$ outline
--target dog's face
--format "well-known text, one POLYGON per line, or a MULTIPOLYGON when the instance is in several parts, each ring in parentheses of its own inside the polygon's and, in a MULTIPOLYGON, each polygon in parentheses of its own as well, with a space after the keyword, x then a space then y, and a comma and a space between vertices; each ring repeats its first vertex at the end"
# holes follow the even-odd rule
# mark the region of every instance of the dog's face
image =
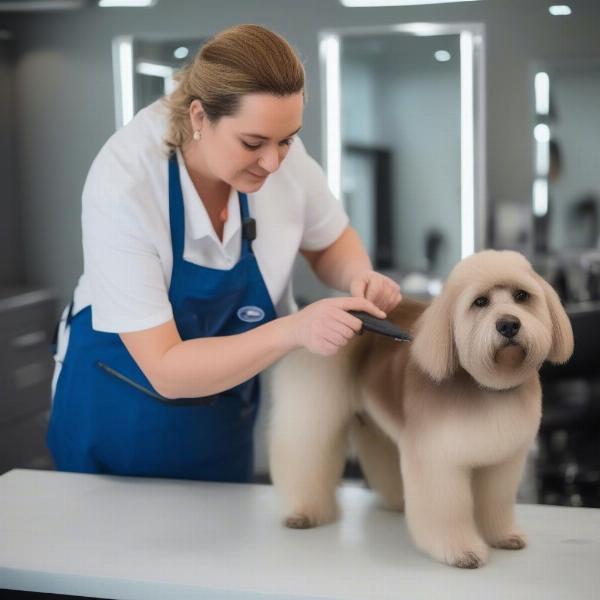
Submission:
POLYGON ((538 370, 549 355, 552 345, 553 325, 542 286, 532 277, 524 273, 513 273, 511 278, 487 281, 482 285, 473 284, 465 288, 457 299, 453 317, 453 332, 459 362, 475 380, 486 387, 497 389, 509 388, 520 384, 531 375, 532 370, 538 370))
POLYGON ((485 251, 469 257, 460 262, 451 273, 440 296, 430 305, 421 318, 412 352, 420 366, 437 382, 453 375, 460 365, 483 387, 495 389, 507 389, 520 385, 547 360, 558 363, 565 362, 571 356, 573 348, 573 336, 570 323, 554 290, 534 272, 531 266, 523 256, 514 252, 485 251))

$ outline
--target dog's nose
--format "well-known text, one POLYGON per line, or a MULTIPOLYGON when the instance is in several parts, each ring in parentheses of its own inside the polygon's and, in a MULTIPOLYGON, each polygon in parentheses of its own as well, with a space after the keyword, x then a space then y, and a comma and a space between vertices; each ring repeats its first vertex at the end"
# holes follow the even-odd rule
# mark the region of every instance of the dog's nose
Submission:
POLYGON ((521 324, 518 318, 514 317, 515 318, 507 318, 499 319, 496 323, 496 328, 499 333, 503 336, 510 339, 516 335, 520 328, 521 324))

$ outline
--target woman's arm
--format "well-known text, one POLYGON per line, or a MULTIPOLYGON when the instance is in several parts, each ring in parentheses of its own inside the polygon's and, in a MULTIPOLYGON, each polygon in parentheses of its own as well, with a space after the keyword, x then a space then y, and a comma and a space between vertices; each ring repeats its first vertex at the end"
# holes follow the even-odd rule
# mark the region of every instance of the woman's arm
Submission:
POLYGON ((322 282, 331 287, 340 291, 349 291, 351 281, 356 274, 373 269, 371 261, 356 231, 349 224, 334 243, 320 251, 311 251, 301 250, 302 254, 310 264, 312 269, 322 282))
POLYGON ((364 297, 368 299, 385 312, 392 310, 401 300, 400 288, 392 279, 374 271, 369 257, 356 231, 349 224, 336 241, 321 251, 301 251, 315 273, 323 283, 340 291, 350 292, 353 296, 364 297))
POLYGON ((362 325, 359 319, 349 314, 347 310, 362 310, 381 318, 385 315, 371 302, 363 298, 345 297, 341 298, 330 298, 316 302, 295 314, 280 318, 241 334, 182 341, 173 320, 156 327, 141 331, 119 334, 122 340, 131 355, 156 390, 167 399, 206 396, 221 392, 249 379, 278 360, 294 348, 304 347, 313 352, 324 355, 333 354, 358 332, 362 325))

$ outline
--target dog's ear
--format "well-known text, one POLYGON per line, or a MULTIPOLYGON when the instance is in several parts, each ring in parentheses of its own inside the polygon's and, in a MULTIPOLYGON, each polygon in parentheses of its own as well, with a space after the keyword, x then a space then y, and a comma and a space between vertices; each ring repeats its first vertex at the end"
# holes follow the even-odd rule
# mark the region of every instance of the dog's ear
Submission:
POLYGON ((566 362, 570 358, 573 353, 574 345, 573 330, 569 319, 562 305, 558 295, 551 285, 547 282, 538 274, 534 273, 536 279, 542 286, 553 326, 552 341, 552 345, 547 360, 555 364, 561 364, 566 362))
POLYGON ((458 367, 458 361, 455 348, 452 321, 452 315, 454 311, 454 304, 453 295, 446 287, 440 295, 436 297, 421 316, 417 324, 416 335, 412 343, 411 354, 421 369, 431 377, 434 381, 439 382, 453 375, 458 367))

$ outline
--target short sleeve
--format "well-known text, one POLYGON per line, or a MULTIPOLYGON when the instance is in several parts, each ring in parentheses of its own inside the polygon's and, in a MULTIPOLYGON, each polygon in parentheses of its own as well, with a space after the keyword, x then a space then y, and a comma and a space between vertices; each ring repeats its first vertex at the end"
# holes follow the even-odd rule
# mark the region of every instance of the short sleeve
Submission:
POLYGON ((349 223, 349 219, 343 208, 341 201, 334 196, 329 188, 324 172, 315 160, 307 154, 303 147, 300 158, 301 164, 301 175, 306 196, 304 229, 300 244, 300 248, 304 250, 321 250, 327 247, 337 240, 349 223))
POLYGON ((126 176, 112 172, 108 165, 92 165, 83 192, 82 227, 84 258, 84 270, 91 296, 93 328, 99 331, 118 333, 142 330, 162 324, 174 317, 168 297, 168 288, 158 251, 144 223, 148 216, 140 214, 140 207, 136 199, 141 192, 128 185, 126 176), (115 179, 119 181, 119 185, 112 183, 115 179))

